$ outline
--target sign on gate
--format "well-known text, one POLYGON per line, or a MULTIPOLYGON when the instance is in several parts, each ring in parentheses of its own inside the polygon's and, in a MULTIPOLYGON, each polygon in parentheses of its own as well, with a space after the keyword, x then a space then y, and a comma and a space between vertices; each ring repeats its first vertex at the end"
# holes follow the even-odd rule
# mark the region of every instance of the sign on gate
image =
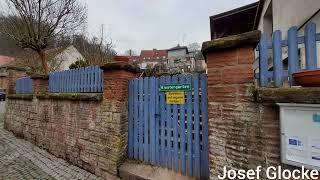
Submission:
POLYGON ((208 117, 207 76, 204 74, 195 74, 193 75, 177 75, 169 76, 137 78, 129 82, 129 86, 128 139, 128 152, 129 158, 142 161, 148 164, 164 167, 179 173, 198 179, 209 179, 208 144, 208 117))
POLYGON ((160 85, 160 91, 164 92, 165 91, 191 91, 191 84, 163 84, 165 85, 160 85))
POLYGON ((185 94, 182 90, 181 92, 166 92, 166 103, 169 104, 185 104, 185 94))

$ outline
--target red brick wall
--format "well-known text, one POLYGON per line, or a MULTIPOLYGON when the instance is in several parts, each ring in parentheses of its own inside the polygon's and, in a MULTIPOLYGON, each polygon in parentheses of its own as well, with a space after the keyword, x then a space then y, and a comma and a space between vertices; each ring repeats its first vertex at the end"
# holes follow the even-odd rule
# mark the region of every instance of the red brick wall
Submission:
POLYGON ((254 52, 251 46, 237 48, 230 48, 214 52, 210 52, 206 54, 208 65, 208 91, 209 105, 208 109, 209 113, 209 154, 211 179, 217 179, 218 175, 222 174, 224 165, 229 169, 250 169, 260 165, 265 168, 271 165, 276 165, 280 164, 280 148, 279 125, 278 109, 275 104, 259 104, 254 102, 252 91, 254 88, 254 73, 253 68, 254 52))
MULTIPOLYGON (((80 167, 106 179, 114 179, 118 172, 118 168, 125 158, 127 150, 128 128, 127 112, 128 80, 134 77, 133 73, 123 70, 109 70, 104 72, 104 97, 102 101, 89 101, 61 99, 54 99, 49 96, 45 98, 33 98, 32 100, 12 99, 9 98, 7 102, 7 111, 5 115, 5 128, 33 143, 47 150, 56 156, 64 159, 80 167)), ((35 93, 46 89, 47 80, 39 79, 34 80, 34 87, 35 93)))

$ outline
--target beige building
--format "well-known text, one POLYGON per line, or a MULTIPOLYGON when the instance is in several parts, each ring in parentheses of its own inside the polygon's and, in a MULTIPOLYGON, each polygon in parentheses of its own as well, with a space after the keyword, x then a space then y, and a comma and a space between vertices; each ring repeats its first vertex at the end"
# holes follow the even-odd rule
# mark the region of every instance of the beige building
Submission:
MULTIPOLYGON (((301 30, 304 25, 311 20, 316 23, 320 25, 320 15, 319 11, 320 7, 320 0, 263 0, 265 1, 260 1, 261 15, 257 17, 256 21, 257 29, 263 32, 271 35, 272 32, 276 30, 280 30, 283 32, 286 32, 289 28, 293 26, 297 26, 301 30)), ((284 33, 283 33, 283 37, 286 37, 286 33, 284 33)))
MULTIPOLYGON (((277 30, 281 30, 282 34, 282 39, 287 39, 287 31, 293 26, 297 26, 299 36, 304 36, 304 29, 306 25, 310 22, 316 23, 317 27, 317 32, 320 32, 320 0, 260 0, 256 18, 255 19, 255 28, 259 30, 263 33, 268 34, 271 40, 272 32, 277 30)), ((299 48, 300 62, 301 68, 305 68, 305 49, 303 44, 299 44, 299 48)), ((285 67, 287 62, 286 60, 288 56, 287 48, 283 48, 283 53, 284 65, 285 67)), ((320 67, 320 42, 317 42, 318 60, 318 67, 320 67)), ((271 57, 269 61, 269 66, 272 67, 271 57)), ((255 66, 258 67, 258 61, 256 61, 255 66)), ((272 55, 272 50, 270 50, 270 58, 272 55)), ((256 57, 258 57, 258 52, 256 52, 256 57)), ((258 72, 258 70, 255 71, 258 72)))

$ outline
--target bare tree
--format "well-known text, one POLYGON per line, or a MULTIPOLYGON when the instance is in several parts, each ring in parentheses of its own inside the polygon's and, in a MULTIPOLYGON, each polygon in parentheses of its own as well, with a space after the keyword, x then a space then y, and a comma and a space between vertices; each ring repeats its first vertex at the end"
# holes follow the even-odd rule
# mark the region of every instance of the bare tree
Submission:
POLYGON ((128 49, 130 50, 125 51, 124 55, 129 56, 136 56, 136 54, 132 49, 128 49))
MULTIPOLYGON (((117 54, 115 50, 114 49, 114 45, 111 38, 109 41, 108 38, 104 35, 103 31, 103 27, 102 25, 101 34, 97 36, 93 36, 85 35, 86 34, 74 36, 73 40, 73 44, 79 51, 84 57, 84 60, 79 60, 85 62, 77 63, 79 65, 103 65, 107 63, 112 61, 113 57, 117 54)), ((76 67, 76 64, 75 65, 74 67, 76 67)))
POLYGON ((188 47, 189 51, 196 51, 200 49, 202 47, 198 44, 200 43, 195 42, 188 45, 188 47))
POLYGON ((48 66, 46 58, 45 49, 49 46, 52 39, 57 36, 73 33, 85 23, 87 18, 87 10, 86 6, 81 4, 78 0, 6 0, 8 7, 8 11, 1 15, 6 17, 1 27, 0 31, 14 40, 21 48, 29 48, 36 52, 39 56, 41 61, 41 65, 43 69, 43 73, 48 74, 48 66))

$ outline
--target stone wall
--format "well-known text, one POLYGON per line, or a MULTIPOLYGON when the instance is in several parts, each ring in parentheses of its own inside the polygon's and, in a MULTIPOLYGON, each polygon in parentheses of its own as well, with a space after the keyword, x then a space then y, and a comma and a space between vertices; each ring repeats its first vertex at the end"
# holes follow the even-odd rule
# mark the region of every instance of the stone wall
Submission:
POLYGON ((254 54, 253 48, 259 39, 259 32, 252 32, 241 35, 230 37, 204 43, 203 48, 203 52, 205 53, 208 65, 208 93, 209 103, 208 107, 209 117, 209 143, 210 179, 218 179, 218 175, 222 175, 224 165, 229 169, 254 169, 260 165, 265 169, 268 166, 280 164, 280 146, 278 109, 274 103, 256 103, 255 99, 254 74, 253 68, 254 54))
POLYGON ((49 93, 43 92, 45 89, 47 78, 41 77, 32 77, 35 95, 9 95, 7 103, 7 110, 5 114, 5 128, 11 131, 16 135, 21 137, 33 143, 58 157, 65 159, 69 162, 106 179, 117 179, 118 168, 126 157, 127 141, 127 112, 128 80, 134 77, 133 69, 124 69, 129 67, 121 65, 113 65, 112 68, 106 67, 104 73, 104 85, 103 93, 96 94, 92 93, 65 94, 49 93))

